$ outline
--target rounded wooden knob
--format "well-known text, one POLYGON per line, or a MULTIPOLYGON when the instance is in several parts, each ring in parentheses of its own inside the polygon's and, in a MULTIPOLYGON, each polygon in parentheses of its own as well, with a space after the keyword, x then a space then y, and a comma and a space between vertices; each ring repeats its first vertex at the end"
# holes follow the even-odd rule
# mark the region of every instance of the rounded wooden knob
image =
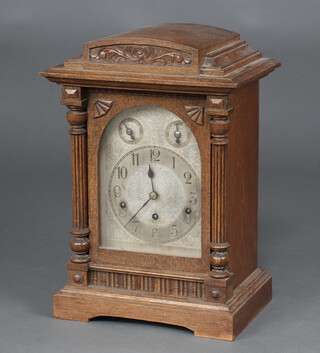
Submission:
POLYGON ((211 263, 212 267, 225 267, 228 265, 230 258, 228 252, 224 251, 225 252, 214 252, 211 256, 211 263))
POLYGON ((71 111, 67 112, 67 119, 70 125, 73 126, 80 126, 86 124, 87 118, 87 112, 78 108, 80 110, 71 111))
POLYGON ((212 298, 214 299, 218 299, 220 295, 220 293, 218 289, 212 289, 211 294, 212 298))
POLYGON ((211 126, 210 125, 212 134, 216 137, 223 136, 227 136, 228 133, 230 128, 230 121, 219 117, 218 118, 212 119, 211 122, 212 125, 211 126))
POLYGON ((74 282, 78 283, 79 284, 83 282, 83 275, 81 274, 74 274, 73 278, 74 282))
POLYGON ((74 237, 70 242, 70 248, 71 248, 73 252, 80 253, 86 253, 89 251, 90 245, 88 238, 84 237, 82 238, 74 237))

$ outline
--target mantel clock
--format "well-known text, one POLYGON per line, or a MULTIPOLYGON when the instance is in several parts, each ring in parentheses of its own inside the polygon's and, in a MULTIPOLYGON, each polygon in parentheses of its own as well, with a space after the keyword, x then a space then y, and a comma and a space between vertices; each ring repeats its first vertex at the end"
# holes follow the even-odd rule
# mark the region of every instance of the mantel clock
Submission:
POLYGON ((257 266, 258 130, 259 79, 268 74, 281 64, 272 59, 263 58, 260 52, 252 49, 234 32, 209 26, 189 24, 167 24, 144 28, 85 43, 82 56, 74 58, 39 74, 62 86, 62 104, 68 107, 67 119, 70 124, 72 173, 72 204, 73 214, 71 247, 73 254, 68 265, 69 283, 54 296, 54 318, 87 321, 96 316, 113 316, 172 324, 189 328, 197 336, 229 340, 233 340, 254 317, 271 299, 271 276, 257 266))

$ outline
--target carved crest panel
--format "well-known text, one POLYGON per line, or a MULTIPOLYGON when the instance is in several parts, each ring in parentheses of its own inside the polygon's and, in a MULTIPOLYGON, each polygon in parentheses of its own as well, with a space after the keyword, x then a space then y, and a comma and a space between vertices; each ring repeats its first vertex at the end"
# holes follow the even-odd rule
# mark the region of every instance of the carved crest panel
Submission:
POLYGON ((94 48, 90 50, 90 62, 94 63, 95 62, 102 64, 107 64, 112 65, 116 64, 121 65, 138 65, 145 64, 143 65, 168 66, 173 66, 190 65, 192 61, 190 54, 181 51, 163 47, 135 45, 112 45, 99 48, 94 48))

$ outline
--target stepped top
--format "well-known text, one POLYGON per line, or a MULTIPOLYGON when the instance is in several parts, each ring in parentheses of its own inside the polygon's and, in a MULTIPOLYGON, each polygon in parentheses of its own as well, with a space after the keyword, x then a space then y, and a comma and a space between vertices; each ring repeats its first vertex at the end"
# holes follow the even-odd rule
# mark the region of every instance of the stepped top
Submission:
POLYGON ((129 87, 133 88, 142 84, 149 84, 154 87, 161 85, 165 91, 164 86, 180 86, 199 87, 199 92, 217 87, 232 89, 249 82, 259 79, 274 70, 281 64, 270 58, 263 58, 260 52, 250 48, 246 42, 240 39, 240 34, 231 31, 210 26, 193 24, 164 24, 138 29, 85 43, 83 47, 83 54, 79 57, 68 60, 62 65, 47 70, 39 74, 57 83, 70 83, 89 86, 99 85, 107 87, 119 86, 121 82, 129 87))

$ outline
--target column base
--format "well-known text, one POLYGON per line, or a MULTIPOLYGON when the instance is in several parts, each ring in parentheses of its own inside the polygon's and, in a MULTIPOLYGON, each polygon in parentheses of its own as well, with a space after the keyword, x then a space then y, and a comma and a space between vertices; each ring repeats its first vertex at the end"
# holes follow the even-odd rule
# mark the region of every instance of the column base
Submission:
POLYGON ((232 298, 225 304, 218 304, 201 301, 140 296, 122 290, 114 291, 93 287, 79 287, 67 286, 60 290, 54 297, 54 310, 53 314, 55 318, 82 321, 88 321, 94 317, 105 316, 119 317, 163 323, 185 327, 193 331, 195 336, 233 341, 249 323, 271 299, 272 281, 271 276, 265 271, 257 268, 251 275, 234 290, 232 298))

